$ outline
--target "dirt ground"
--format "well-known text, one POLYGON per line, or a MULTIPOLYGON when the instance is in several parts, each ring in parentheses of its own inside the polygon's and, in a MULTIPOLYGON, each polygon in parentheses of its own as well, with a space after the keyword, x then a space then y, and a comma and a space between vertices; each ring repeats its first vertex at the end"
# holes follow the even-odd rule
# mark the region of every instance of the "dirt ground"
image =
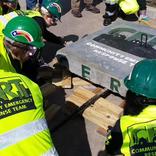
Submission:
POLYGON ((147 0, 147 5, 149 6, 156 7, 156 1, 154 0, 147 0))

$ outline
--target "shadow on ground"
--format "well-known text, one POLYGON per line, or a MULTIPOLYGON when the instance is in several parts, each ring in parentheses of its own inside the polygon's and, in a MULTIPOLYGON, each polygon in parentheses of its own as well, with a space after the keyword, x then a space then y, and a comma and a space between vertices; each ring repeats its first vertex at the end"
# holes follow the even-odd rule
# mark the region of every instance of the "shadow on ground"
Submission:
POLYGON ((69 34, 71 35, 64 36, 64 40, 67 42, 71 42, 69 41, 76 42, 79 38, 80 37, 74 34, 69 34))
MULTIPOLYGON (((91 152, 90 147, 88 141, 86 129, 84 119, 79 115, 77 115, 70 119, 69 118, 70 115, 73 114, 77 108, 73 103, 73 106, 69 108, 65 108, 65 107, 61 109, 60 110, 50 122, 51 122, 50 127, 53 140, 55 146, 59 154, 59 156, 91 156, 91 152), (64 120, 68 119, 68 121, 66 121, 64 120)), ((70 105, 72 104, 71 102, 70 105)))
MULTIPOLYGON (((46 63, 50 63, 56 55, 57 51, 64 47, 65 46, 61 45, 51 42, 45 42, 45 46, 41 49, 41 54, 43 58, 46 63)), ((69 42, 74 42, 78 40, 79 38, 77 35, 71 34, 70 35, 64 36, 64 41, 69 42)))

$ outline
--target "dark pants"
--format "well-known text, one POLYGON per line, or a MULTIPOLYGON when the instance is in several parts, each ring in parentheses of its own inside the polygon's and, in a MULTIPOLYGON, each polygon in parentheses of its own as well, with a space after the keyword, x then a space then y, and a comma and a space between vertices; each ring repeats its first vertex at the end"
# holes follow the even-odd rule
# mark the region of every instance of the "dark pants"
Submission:
POLYGON ((41 49, 41 55, 46 63, 50 63, 52 61, 56 54, 58 50, 64 47, 65 46, 57 44, 50 42, 45 42, 45 46, 41 49))
POLYGON ((146 10, 147 6, 146 8, 146 0, 137 0, 137 1, 139 5, 139 10, 146 10))
MULTIPOLYGON (((27 10, 31 10, 32 9, 36 6, 37 2, 37 0, 26 0, 26 6, 27 10)), ((42 0, 39 0, 39 4, 43 3, 42 2, 42 0)))
MULTIPOLYGON (((71 9, 74 10, 80 10, 80 4, 81 0, 71 0, 71 9)), ((92 4, 93 2, 93 0, 83 0, 85 4, 92 4)))

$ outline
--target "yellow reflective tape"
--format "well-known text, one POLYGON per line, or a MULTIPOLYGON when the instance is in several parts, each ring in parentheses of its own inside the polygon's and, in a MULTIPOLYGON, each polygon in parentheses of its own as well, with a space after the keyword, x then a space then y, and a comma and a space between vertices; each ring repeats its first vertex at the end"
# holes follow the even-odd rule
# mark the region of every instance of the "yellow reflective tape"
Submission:
POLYGON ((9 18, 10 16, 10 20, 11 19, 18 16, 19 15, 15 12, 11 12, 7 14, 8 16, 9 18))
POLYGON ((110 5, 116 4, 120 1, 118 0, 106 0, 105 3, 112 4, 110 5))
POLYGON ((0 17, 0 23, 1 21, 4 27, 11 19, 12 19, 17 16, 19 15, 15 12, 11 12, 5 15, 1 16, 0 17))
POLYGON ((4 27, 8 22, 8 21, 4 16, 0 16, 0 21, 3 25, 4 27))

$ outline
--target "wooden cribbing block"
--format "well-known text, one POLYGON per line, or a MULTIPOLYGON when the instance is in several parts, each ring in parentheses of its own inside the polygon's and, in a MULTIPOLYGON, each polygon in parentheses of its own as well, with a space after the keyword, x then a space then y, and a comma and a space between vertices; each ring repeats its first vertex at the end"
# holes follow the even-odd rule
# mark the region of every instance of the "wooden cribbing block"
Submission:
MULTIPOLYGON (((73 103, 79 107, 81 106, 87 101, 95 95, 95 93, 86 89, 83 87, 79 87, 77 88, 73 91, 73 95, 72 93, 68 98, 67 96, 66 101, 69 101, 73 103)), ((96 93, 98 93, 97 90, 98 89, 95 89, 96 93)), ((99 89, 99 93, 103 90, 99 89)))
POLYGON ((156 19, 151 19, 147 20, 140 20, 139 23, 150 27, 156 29, 156 19))
MULTIPOLYGON (((98 100, 84 111, 82 115, 83 115, 83 117, 103 128, 106 130, 108 129, 108 126, 113 126, 122 113, 123 111, 123 109, 117 105, 114 104, 107 100, 103 98, 99 98, 98 100)), ((71 102, 79 107, 81 106, 87 101, 95 95, 96 94, 82 87, 79 87, 75 90, 74 90, 73 94, 68 97, 67 98, 66 100, 71 102)))
POLYGON ((54 82, 56 83, 53 82, 53 83, 54 85, 59 86, 66 89, 69 88, 69 89, 72 88, 72 84, 73 86, 72 81, 72 77, 68 76, 70 77, 68 77, 58 82, 54 82))
POLYGON ((82 79, 78 77, 70 77, 70 76, 58 82, 52 83, 55 84, 57 86, 61 86, 63 88, 68 88, 72 86, 76 87, 81 86, 85 86, 86 88, 95 89, 96 87, 87 81, 82 79))
POLYGON ((73 85, 76 86, 83 86, 90 85, 90 83, 78 77, 74 77, 73 80, 73 85))

